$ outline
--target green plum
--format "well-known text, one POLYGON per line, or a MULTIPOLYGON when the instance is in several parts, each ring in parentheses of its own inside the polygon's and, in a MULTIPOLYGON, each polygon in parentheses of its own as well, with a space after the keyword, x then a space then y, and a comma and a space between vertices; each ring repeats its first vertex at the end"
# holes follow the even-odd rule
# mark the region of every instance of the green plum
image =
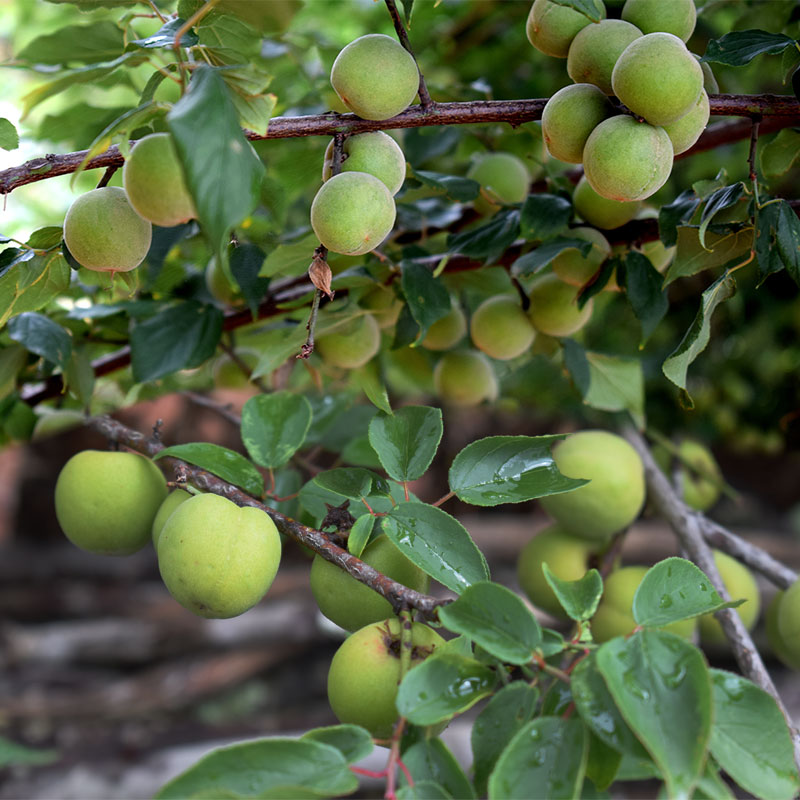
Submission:
POLYGON ((467 331, 467 322, 466 317, 458 301, 453 297, 450 311, 431 325, 420 343, 424 348, 434 351, 441 351, 448 350, 456 346, 463 338, 467 331))
POLYGON ((563 282, 579 287, 585 285, 598 271, 606 260, 611 254, 611 247, 605 236, 594 228, 580 227, 569 230, 567 237, 591 242, 592 246, 587 256, 583 257, 577 248, 568 248, 559 253, 552 262, 553 271, 563 282))
POLYGON ((660 32, 665 32, 673 34, 684 42, 688 41, 695 28, 697 14, 694 0, 630 0, 626 0, 621 13, 622 19, 627 21, 637 26, 646 34, 660 32))
POLYGON ((636 217, 640 210, 642 205, 640 201, 619 201, 607 198, 597 193, 588 182, 585 176, 582 176, 577 185, 573 194, 573 202, 576 212, 588 223, 596 227, 606 230, 617 229, 636 217))
MULTIPOLYGON (((529 13, 526 24, 526 33, 531 44, 543 53, 555 57, 566 58, 571 43, 579 31, 592 23, 588 17, 572 8, 549 0, 535 0, 529 13)), ((605 8, 601 0, 591 0, 597 14, 603 19, 606 15, 605 8)))
POLYGON ((433 377, 436 394, 444 403, 464 407, 476 406, 485 400, 495 400, 498 393, 497 379, 491 364, 483 353, 471 351, 452 351, 444 354, 435 367, 433 377))
MULTIPOLYGON (((699 442, 689 439, 683 439, 678 446, 680 484, 684 502, 690 507, 705 512, 716 503, 720 496, 723 479, 719 466, 711 452, 699 442)), ((663 471, 668 474, 671 460, 665 448, 653 448, 653 454, 663 471)))
POLYGON ((535 335, 535 330, 529 318, 520 306, 519 298, 506 295, 498 295, 485 300, 473 312, 470 323, 470 335, 476 347, 491 357, 500 360, 510 360, 527 351, 533 342, 535 335))
MULTIPOLYGON (((342 172, 356 171, 373 175, 384 183, 393 197, 398 192, 404 182, 406 173, 406 162, 402 149, 392 137, 381 131, 374 131, 348 137, 343 144, 343 161, 341 167, 342 172)), ((323 182, 332 177, 333 155, 333 141, 331 141, 325 152, 323 168, 323 182)))
POLYGON ((578 289, 563 282, 555 275, 551 273, 537 278, 533 283, 529 294, 530 304, 528 315, 534 327, 538 331, 552 337, 561 337, 568 336, 576 332, 586 324, 591 316, 593 308, 593 299, 589 300, 582 308, 578 307, 577 299, 578 289))
POLYGON ((695 144, 707 126, 710 116, 710 107, 708 95, 705 90, 701 90, 697 103, 687 114, 673 122, 663 126, 672 142, 674 154, 677 155, 686 151, 695 144))
POLYGON ((355 369, 363 366, 375 356, 380 348, 380 327, 372 314, 359 314, 319 337, 316 343, 316 349, 326 363, 346 369, 355 369))
POLYGON ((224 263, 220 264, 216 256, 211 257, 205 271, 205 280, 207 289, 214 299, 224 306, 232 306, 243 303, 241 291, 232 274, 228 265, 224 263))
POLYGON ((171 515, 183 502, 190 499, 193 495, 181 489, 175 489, 166 497, 159 507, 152 524, 151 531, 153 545, 157 548, 159 539, 164 526, 171 515))
POLYGON ((800 648, 796 645, 797 637, 795 636, 794 642, 787 642, 780 633, 779 626, 779 614, 781 604, 786 591, 777 591, 765 612, 765 632, 770 646, 774 655, 785 665, 796 670, 800 670, 800 648))
POLYGON ((530 176, 527 166, 520 158, 510 153, 497 152, 482 156, 468 171, 467 176, 481 184, 482 192, 474 203, 476 211, 483 214, 494 213, 503 204, 521 203, 528 195, 530 176))
POLYGON ((796 669, 800 663, 800 580, 796 582, 784 592, 779 602, 777 615, 778 631, 783 644, 783 649, 793 665, 796 669))
POLYGON ((614 94, 611 78, 616 61, 629 44, 644 34, 637 26, 625 21, 616 19, 605 19, 596 24, 587 25, 574 38, 569 49, 567 61, 567 72, 576 84, 594 84, 606 95, 614 94))

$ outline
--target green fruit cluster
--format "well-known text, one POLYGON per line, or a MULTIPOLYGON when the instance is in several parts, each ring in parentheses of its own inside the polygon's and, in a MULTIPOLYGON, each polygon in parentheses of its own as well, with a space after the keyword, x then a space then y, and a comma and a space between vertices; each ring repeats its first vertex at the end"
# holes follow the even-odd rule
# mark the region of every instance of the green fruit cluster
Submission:
POLYGON ((548 102, 542 114, 542 129, 548 149, 554 157, 569 163, 582 163, 588 185, 603 199, 620 203, 634 203, 655 193, 669 178, 674 155, 689 149, 706 127, 709 117, 709 101, 704 85, 707 75, 685 44, 695 27, 696 11, 693 0, 627 0, 622 10, 622 19, 607 19, 601 0, 593 0, 598 22, 553 0, 535 0, 528 19, 527 30, 530 41, 538 49, 550 55, 567 58, 567 72, 575 83, 560 90, 548 102), (621 114, 607 98, 613 94, 634 115, 621 114))
POLYGON ((169 591, 181 605, 202 617, 227 618, 243 613, 258 602, 272 583, 280 563, 281 545, 279 535, 272 520, 258 508, 241 508, 226 498, 213 494, 192 495, 179 489, 168 495, 165 477, 151 460, 133 452, 85 450, 75 455, 63 467, 56 483, 55 508, 58 521, 68 539, 83 550, 104 555, 129 555, 141 549, 151 540, 156 548, 161 575, 169 591))

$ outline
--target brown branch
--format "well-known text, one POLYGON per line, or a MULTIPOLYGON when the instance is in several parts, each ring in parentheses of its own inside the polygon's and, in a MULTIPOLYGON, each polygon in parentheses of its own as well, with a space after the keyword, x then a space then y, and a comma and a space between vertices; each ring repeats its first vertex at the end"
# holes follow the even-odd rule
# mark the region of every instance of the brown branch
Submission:
MULTIPOLYGON (((547 98, 539 99, 476 101, 453 103, 436 103, 436 114, 427 113, 417 105, 388 120, 363 120, 353 114, 328 114, 298 117, 278 117, 271 120, 266 135, 245 131, 249 140, 293 138, 316 135, 331 136, 337 133, 353 134, 368 131, 433 126, 506 122, 513 126, 540 119, 547 98)), ((757 95, 711 95, 711 114, 727 116, 762 117, 774 119, 775 130, 800 124, 800 103, 793 96, 757 95)), ((0 194, 7 194, 22 185, 74 172, 84 161, 87 150, 61 155, 50 154, 0 172, 0 194)), ((90 160, 85 168, 92 169, 123 165, 124 159, 116 145, 90 160)), ((725 142, 747 137, 750 127, 748 123, 744 134, 739 128, 728 126, 725 142)), ((707 149, 701 138, 691 152, 707 149)))
POLYGON ((423 75, 411 46, 406 29, 402 21, 394 0, 384 0, 392 20, 397 34, 401 44, 409 53, 416 63, 419 74, 419 88, 418 92, 420 100, 420 104, 423 111, 430 113, 435 111, 435 104, 428 91, 423 75))
MULTIPOLYGON (((268 514, 280 532, 311 549, 384 597, 398 614, 401 610, 412 608, 428 619, 433 619, 439 606, 447 602, 408 588, 382 574, 331 541, 329 536, 323 532, 306 526, 266 506, 237 487, 224 481, 211 473, 175 458, 165 456, 164 461, 173 468, 179 468, 191 484, 202 490, 223 496, 240 506, 255 507, 268 514)), ((109 417, 103 416, 90 418, 87 425, 111 441, 151 457, 159 453, 165 447, 160 441, 136 431, 109 417)))
MULTIPOLYGON (((655 461, 644 439, 638 431, 631 428, 625 431, 625 436, 641 456, 644 466, 649 498, 656 510, 670 525, 690 558, 708 577, 721 598, 727 602, 731 599, 718 571, 711 549, 705 540, 703 530, 703 515, 689 508, 678 496, 665 475, 655 461)), ((794 727, 788 714, 756 647, 735 609, 726 608, 715 613, 730 644, 737 662, 743 674, 761 688, 772 695, 786 718, 792 734, 796 762, 800 762, 800 735, 794 727)))

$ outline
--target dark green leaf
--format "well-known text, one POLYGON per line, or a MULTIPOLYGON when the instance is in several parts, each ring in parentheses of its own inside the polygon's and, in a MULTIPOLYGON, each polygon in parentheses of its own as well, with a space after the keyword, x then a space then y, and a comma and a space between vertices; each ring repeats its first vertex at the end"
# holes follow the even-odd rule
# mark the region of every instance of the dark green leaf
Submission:
POLYGON ((197 367, 214 354, 222 331, 223 315, 217 308, 190 301, 171 306, 134 326, 130 336, 133 377, 136 382, 151 381, 182 369, 197 367))
POLYGON ((358 467, 338 468, 327 470, 316 475, 313 480, 318 486, 352 500, 357 500, 368 497, 373 490, 383 492, 385 482, 376 474, 366 469, 358 467))
POLYGON ((401 286, 410 312, 414 320, 418 324, 420 331, 420 336, 424 336, 430 325, 448 313, 451 308, 451 299, 448 291, 440 280, 434 277, 430 269, 422 265, 411 262, 403 262, 402 267, 401 286))
POLYGON ((419 181, 425 185, 445 193, 447 197, 455 202, 467 203, 473 200, 478 196, 480 185, 477 181, 468 178, 427 171, 415 170, 414 175, 419 181))
POLYGON ((406 27, 410 28, 411 18, 414 2, 414 0, 401 0, 404 12, 405 21, 406 27))
POLYGON ((268 393, 250 398, 245 404, 242 411, 241 436, 248 453, 255 463, 266 468, 276 468, 284 465, 303 444, 311 423, 312 413, 310 404, 304 396, 287 391, 268 393))
POLYGON ((598 22, 604 18, 603 9, 602 5, 596 0, 552 0, 557 4, 571 8, 583 14, 594 22, 598 22))
POLYGON ((531 661, 534 651, 541 642, 542 632, 537 620, 522 600, 514 593, 500 584, 488 582, 477 582, 465 590, 455 602, 441 608, 439 614, 440 620, 448 629, 468 637, 485 650, 500 660, 515 664, 525 664, 531 661))
POLYGON ((17 149, 19 142, 19 135, 14 125, 7 118, 0 118, 0 148, 8 151, 17 149))
POLYGON ((89 25, 68 25, 53 33, 40 36, 31 41, 16 57, 21 61, 37 64, 55 65, 79 63, 88 64, 112 60, 122 54, 124 47, 124 31, 112 21, 97 21, 89 25))
POLYGON ((775 240, 780 208, 780 203, 767 203, 763 208, 755 210, 755 236, 753 245, 759 273, 762 280, 771 274, 780 271, 785 267, 775 240))
POLYGON ((744 185, 741 181, 735 184, 722 187, 711 194, 706 201, 701 214, 699 232, 699 237, 701 245, 705 248, 705 232, 715 215, 724 209, 735 205, 743 195, 744 191, 744 185))
POLYGON ((212 443, 190 443, 164 448, 153 459, 169 456, 180 459, 210 472, 224 480, 239 487, 252 496, 258 498, 264 494, 264 484, 262 476, 249 460, 240 454, 212 443))
POLYGON ((485 795, 489 776, 502 752, 514 736, 531 718, 535 710, 539 694, 538 690, 522 681, 516 681, 509 684, 496 693, 475 720, 471 733, 471 743, 473 758, 475 789, 479 796, 485 795))
POLYGON ((251 244, 242 244, 231 251, 229 261, 232 275, 239 287, 251 313, 255 316, 259 305, 264 298, 269 284, 269 279, 258 277, 266 255, 258 246, 251 244))
POLYGON ((436 724, 470 708, 481 699, 492 693, 498 679, 495 671, 472 658, 448 652, 431 656, 406 674, 399 687, 396 703, 399 714, 414 724, 422 726, 436 724))
POLYGON ((584 258, 588 255, 592 246, 591 242, 576 239, 564 238, 556 238, 541 245, 516 259, 511 268, 512 275, 524 276, 536 273, 552 262, 564 249, 578 249, 584 258))
POLYGON ((418 502, 402 502, 394 506, 383 519, 383 529, 396 546, 414 563, 446 587, 459 594, 472 584, 489 578, 489 571, 484 557, 460 522, 439 508, 418 502))
POLYGON ((529 195, 523 204, 521 211, 520 222, 522 236, 529 240, 541 240, 548 239, 562 232, 567 226, 572 216, 573 210, 571 202, 565 198, 555 195, 543 193, 529 195))
MULTIPOLYGON (((451 752, 439 738, 418 741, 403 753, 403 761, 416 782, 429 780, 438 784, 451 796, 460 800, 473 800, 475 793, 471 784, 451 752)), ((405 776, 401 773, 400 782, 405 784, 405 776)))
POLYGON ((362 367, 350 372, 352 376, 367 398, 376 408, 387 414, 392 414, 392 411, 386 387, 379 372, 377 363, 373 359, 362 367))
POLYGON ((213 751, 163 787, 156 795, 156 800, 185 800, 190 797, 207 798, 275 798, 327 798, 353 793, 358 787, 358 780, 350 770, 341 752, 335 747, 318 741, 274 738, 257 740, 218 749, 213 751))
POLYGON ((353 763, 367 757, 374 749, 372 738, 368 731, 356 725, 343 724, 339 725, 313 729, 307 732, 301 737, 301 741, 314 741, 329 745, 339 750, 347 763, 353 763))
POLYGON ((27 362, 27 351, 25 347, 18 345, 10 345, 0 349, 0 400, 9 395, 16 387, 17 376, 20 371, 27 362))
POLYGON ((440 409, 423 406, 408 406, 399 409, 392 415, 380 414, 373 418, 369 427, 369 441, 379 458, 382 465, 391 478, 400 482, 416 480, 425 473, 434 457, 443 433, 442 414, 440 409))
POLYGON ((377 517, 367 513, 357 518, 347 537, 347 545, 348 551, 356 557, 360 557, 369 540, 377 517))
POLYGON ((772 696, 743 677, 723 670, 713 669, 711 673, 714 699, 714 722, 712 726, 710 748, 712 756, 727 773, 743 788, 757 797, 772 800, 789 800, 797 795, 800 783, 793 755, 793 746, 785 718, 772 696))
POLYGON ((800 130, 785 128, 779 132, 777 136, 760 149, 760 158, 761 168, 767 177, 778 177, 786 173, 793 165, 800 156, 800 130))
POLYGON ((590 619, 597 609, 603 590, 602 578, 596 569, 591 569, 581 578, 575 581, 566 581, 559 578, 552 572, 547 564, 543 563, 543 573, 547 582, 552 589, 562 607, 570 618, 577 621, 584 621, 590 619))
POLYGON ((11 339, 23 345, 31 352, 59 366, 63 371, 67 368, 72 351, 72 341, 68 331, 43 314, 32 312, 25 312, 11 319, 8 324, 8 334, 11 339))
POLYGON ((644 629, 628 639, 617 638, 603 644, 597 651, 597 665, 622 715, 660 768, 670 797, 688 797, 703 771, 711 729, 712 701, 710 676, 704 658, 698 649, 679 636, 662 631, 644 629))
MULTIPOLYGON (((608 788, 615 779, 617 775, 623 755, 612 748, 590 731, 589 740, 588 758, 586 769, 586 775, 591 781, 596 789, 602 791, 608 788)), ((582 800, 586 800, 586 783, 581 796, 582 800)), ((588 796, 601 796, 598 794, 588 796)))
POLYGON ((799 286, 800 284, 800 221, 792 208, 785 200, 780 200, 779 207, 776 234, 776 241, 779 253, 788 273, 799 286))
POLYGON ((54 248, 61 243, 63 236, 63 228, 59 226, 49 226, 35 230, 29 237, 26 243, 31 248, 49 250, 54 248))
POLYGON ((710 322, 713 314, 719 304, 729 299, 735 294, 736 286, 734 278, 725 273, 703 292, 701 299, 701 305, 694 321, 678 346, 662 365, 662 370, 666 377, 683 390, 686 390, 686 384, 688 367, 705 348, 710 340, 710 322))
MULTIPOLYGON (((396 794, 398 800, 449 800, 453 797, 442 787, 433 781, 424 780, 422 781, 415 781, 414 786, 407 785, 399 788, 396 794)), ((410 2, 413 0, 405 0, 405 2, 410 2)))
POLYGON ((670 203, 661 207, 658 218, 660 239, 666 247, 672 247, 677 243, 678 231, 678 226, 687 223, 694 213, 701 201, 694 191, 690 189, 684 191, 674 200, 670 203))
POLYGON ((583 480, 568 478, 560 474, 550 451, 552 444, 564 437, 558 436, 492 436, 473 442, 458 453, 449 469, 449 483, 452 490, 462 501, 481 506, 492 506, 504 503, 521 502, 549 495, 570 491, 584 484, 583 480))
POLYGON ((641 348, 666 314, 669 304, 666 292, 663 288, 663 277, 653 266, 647 257, 635 251, 630 251, 625 258, 625 288, 627 297, 642 328, 641 348))
MULTIPOLYGON (((12 256, 10 263, 5 270, 0 267, 0 325, 4 325, 10 316, 40 309, 69 288, 71 270, 59 251, 35 256, 31 250, 23 250, 12 256)), ((4 251, 0 256, 0 263, 4 254, 10 251, 4 251)))
POLYGON ((744 262, 749 256, 749 252, 753 243, 753 228, 749 225, 712 225, 711 230, 714 234, 714 239, 706 249, 700 246, 697 227, 683 226, 678 229, 676 254, 666 273, 664 285, 667 286, 679 278, 693 275, 706 270, 722 266, 728 268, 744 262))
POLYGON ((634 619, 639 626, 661 627, 676 621, 694 617, 717 610, 740 605, 743 601, 726 602, 722 600, 705 574, 691 562, 674 556, 661 561, 647 571, 634 596, 632 610, 634 619))
POLYGON ((748 63, 757 56, 763 54, 779 54, 796 43, 792 38, 783 34, 771 33, 756 29, 741 31, 736 31, 726 34, 719 39, 709 41, 706 51, 700 61, 721 63, 733 66, 741 66, 748 63))
POLYGON ((188 186, 195 201, 199 220, 213 247, 219 248, 231 227, 239 224, 255 207, 258 201, 264 166, 242 133, 234 106, 224 82, 217 71, 207 66, 201 66, 193 72, 189 90, 168 115, 167 122, 174 137, 177 151, 185 169, 188 186))
MULTIPOLYGON (((155 33, 145 38, 133 40, 130 44, 145 48, 151 49, 154 48, 174 48, 174 42, 175 36, 178 32, 185 24, 185 20, 178 17, 169 21, 165 24, 155 33)), ((181 47, 192 47, 198 43, 198 36, 190 29, 183 33, 180 40, 181 47)))
POLYGON ((466 232, 448 235, 447 246, 450 252, 454 254, 460 254, 483 260, 488 265, 493 263, 503 254, 519 235, 520 229, 520 212, 515 209, 506 209, 497 213, 487 224, 466 232))
POLYGON ((578 797, 583 781, 588 752, 588 738, 586 729, 581 720, 574 716, 567 719, 543 716, 526 724, 513 738, 498 760, 489 780, 489 800, 530 800, 533 786, 537 796, 551 800, 566 800, 578 797))

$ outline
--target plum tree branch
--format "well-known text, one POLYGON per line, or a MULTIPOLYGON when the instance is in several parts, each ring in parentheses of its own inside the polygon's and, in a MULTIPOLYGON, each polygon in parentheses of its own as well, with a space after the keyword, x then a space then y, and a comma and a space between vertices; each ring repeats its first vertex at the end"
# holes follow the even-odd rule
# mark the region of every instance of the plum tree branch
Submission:
MULTIPOLYGON (((271 120, 266 135, 245 131, 251 141, 312 136, 332 136, 338 133, 354 134, 368 131, 433 126, 505 122, 514 126, 540 119, 547 98, 535 99, 435 103, 433 113, 417 105, 388 120, 364 120, 353 114, 330 113, 312 116, 278 117, 271 120)), ((800 124, 800 103, 791 95, 711 95, 711 114, 724 116, 763 117, 761 133, 800 124)), ((50 154, 0 172, 0 195, 7 194, 22 185, 75 172, 86 157, 87 150, 64 154, 50 154)), ((694 153, 713 148, 723 143, 749 137, 750 125, 748 121, 744 127, 735 123, 725 125, 724 129, 716 130, 717 126, 711 126, 689 152, 694 153)), ((105 152, 90 160, 85 169, 96 169, 123 165, 124 159, 117 146, 112 146, 105 152)))
MULTIPOLYGON (((434 618, 438 607, 448 601, 435 598, 408 588, 382 574, 344 549, 334 544, 324 532, 306 526, 265 505, 242 490, 207 471, 176 458, 165 456, 164 461, 172 467, 177 468, 190 484, 202 490, 223 496, 240 506, 254 507, 261 510, 271 518, 280 532, 311 549, 384 597, 398 614, 401 610, 414 609, 426 619, 434 618)), ((88 418, 87 425, 113 442, 127 447, 150 457, 157 455, 165 446, 160 440, 132 429, 107 416, 88 418)))

